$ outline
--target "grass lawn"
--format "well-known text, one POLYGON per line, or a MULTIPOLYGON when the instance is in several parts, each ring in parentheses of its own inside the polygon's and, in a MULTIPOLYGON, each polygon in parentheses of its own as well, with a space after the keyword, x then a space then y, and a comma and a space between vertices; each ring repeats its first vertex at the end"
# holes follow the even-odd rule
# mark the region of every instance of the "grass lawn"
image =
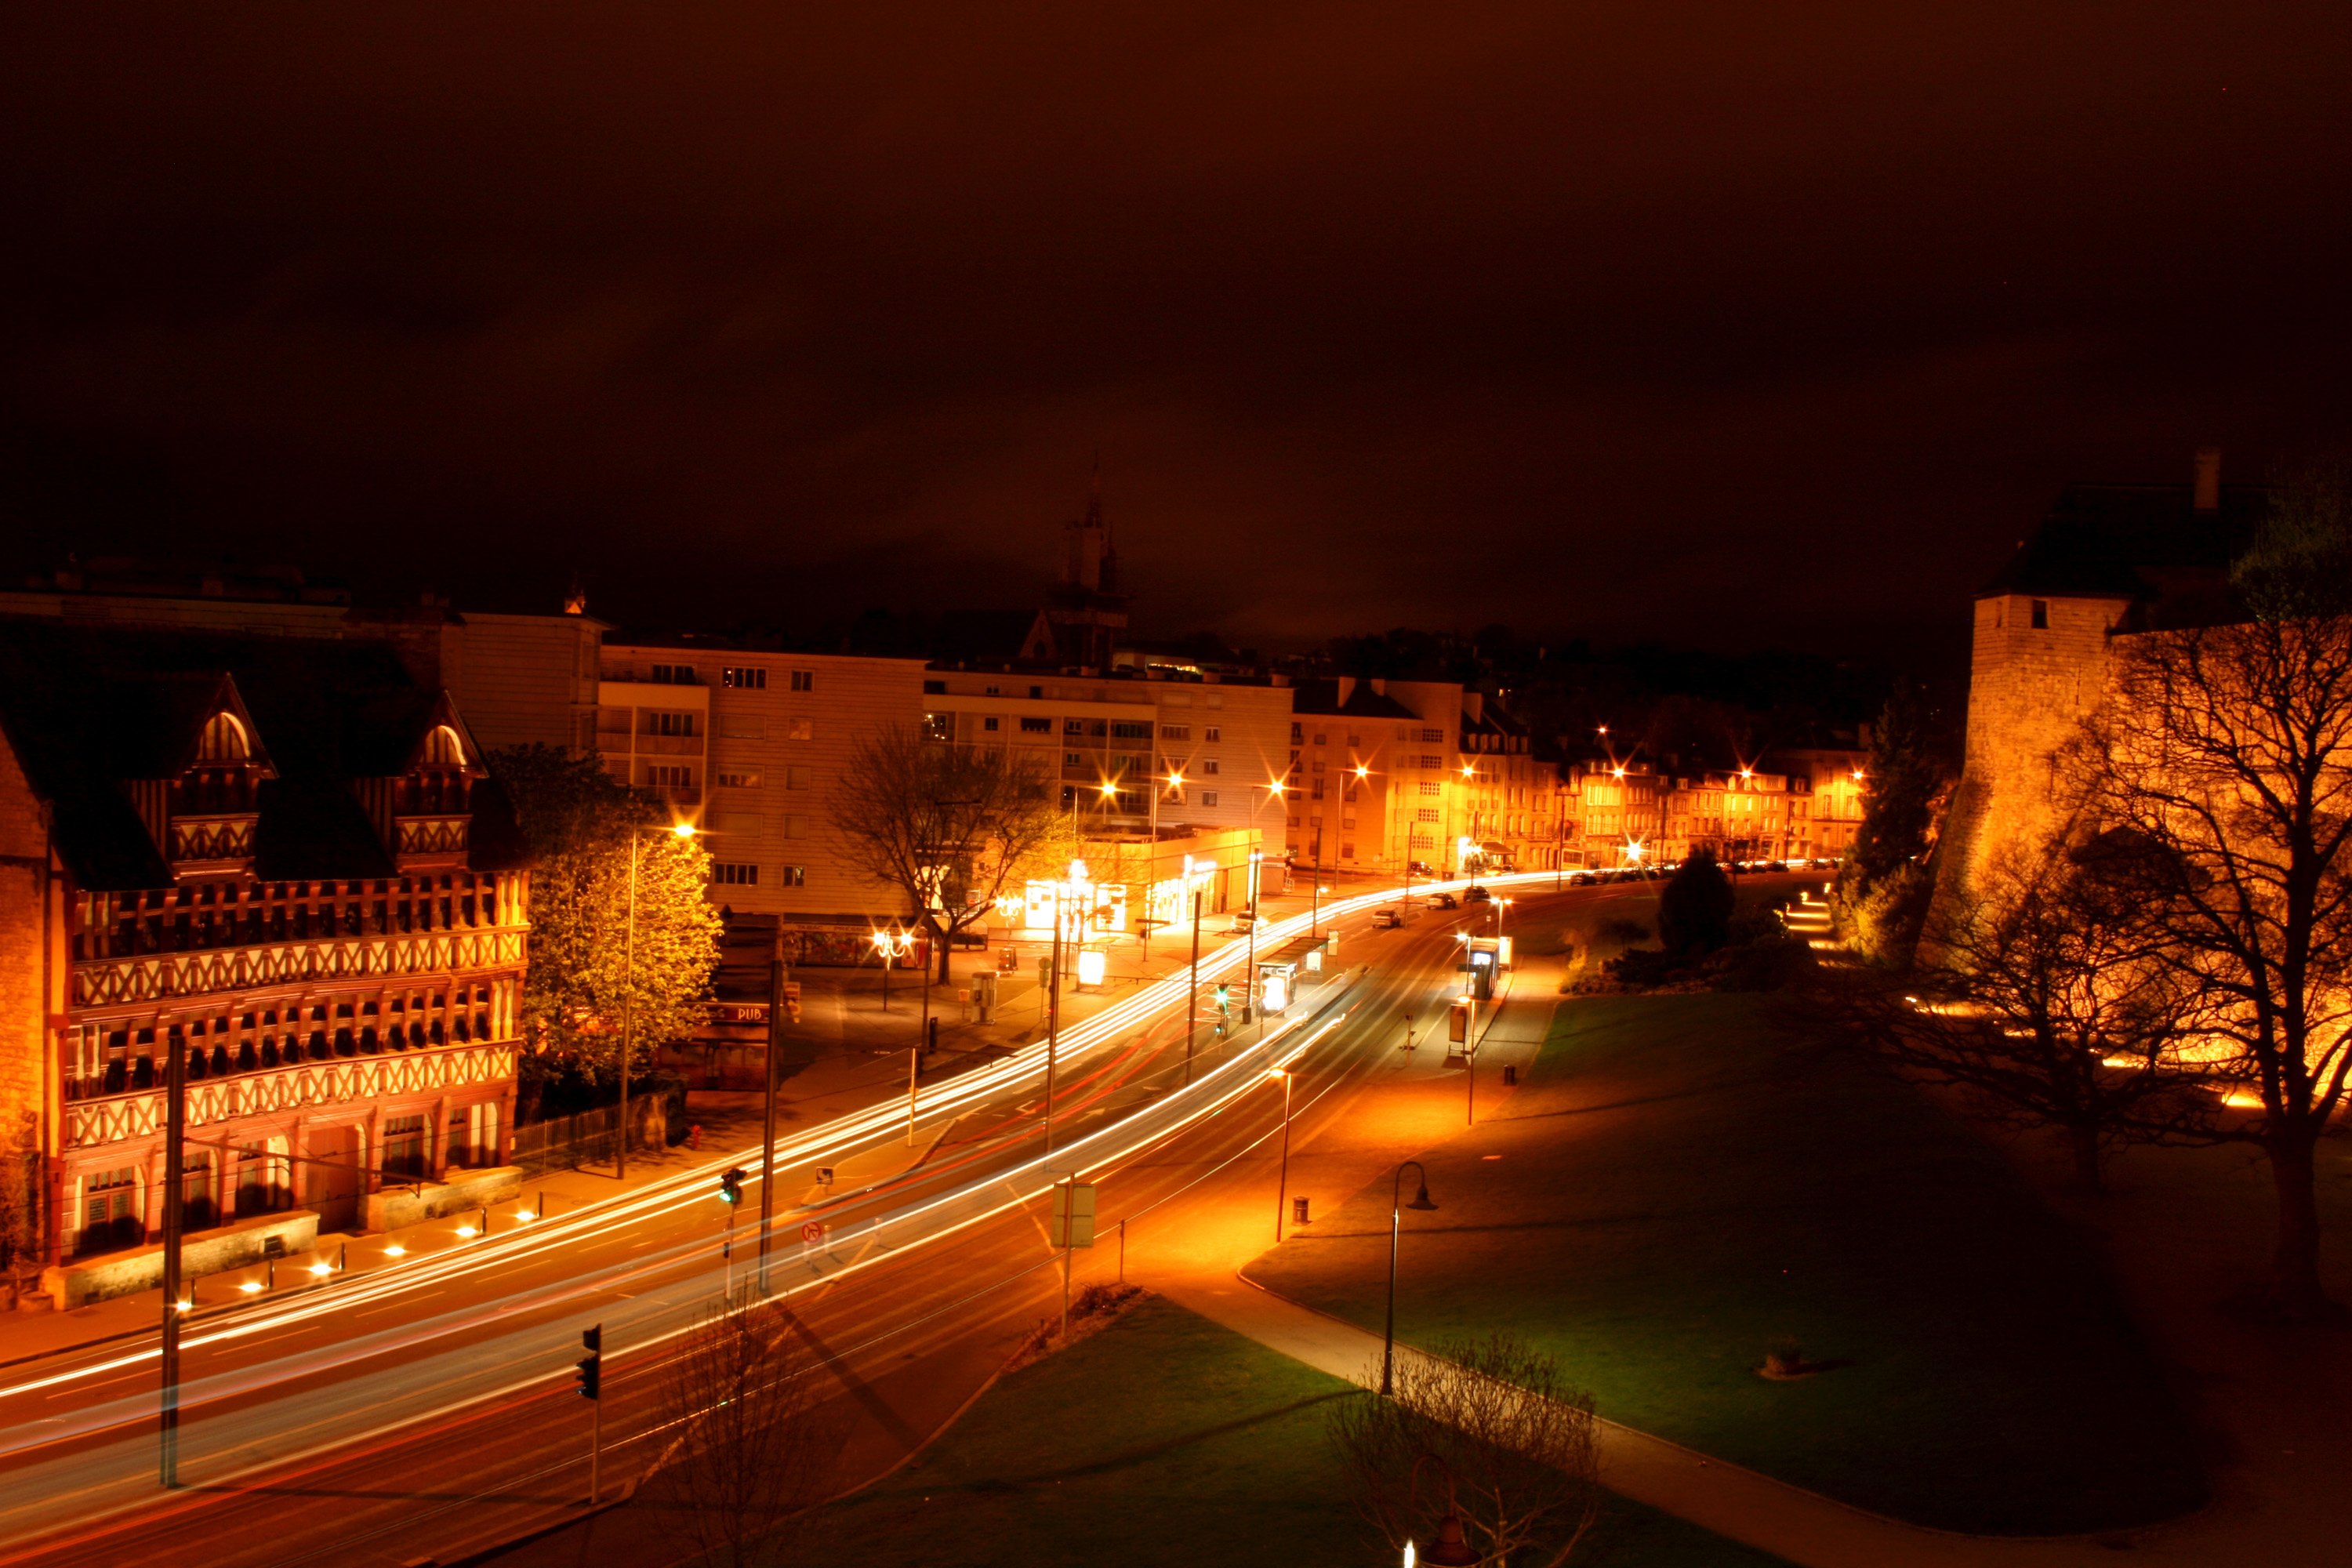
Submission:
MULTIPOLYGON (((817 1516, 792 1560, 851 1562, 885 1568, 901 1564, 1037 1565, 1265 1564, 1269 1568, 1352 1568, 1392 1561, 1343 1501, 1339 1471, 1322 1434, 1329 1400, 1366 1395, 1166 1302, 1150 1298, 1100 1333, 1003 1380, 913 1467, 817 1516)), ((1762 1568, 1780 1561, 1613 1497, 1606 1522, 1573 1561, 1581 1568, 1762 1568)))
MULTIPOLYGON (((1993 1533, 2063 1533, 2145 1522, 2190 1510, 2204 1499, 2194 1441, 2084 1241, 2045 1210, 2000 1157, 1904 1085, 1844 1055, 1795 1046, 1771 1029, 1763 996, 1698 995, 1568 1000, 1526 1084, 1492 1121, 1426 1155, 1438 1214, 1405 1213, 1397 1330, 1419 1343, 1450 1331, 1510 1328, 1553 1351, 1605 1415, 1865 1508, 1937 1527, 1993 1533), (1783 1335, 1832 1369, 1801 1382, 1766 1382, 1752 1371, 1783 1335)), ((1390 1191, 1383 1182, 1249 1268, 1260 1283, 1378 1331, 1386 1277, 1390 1191)))

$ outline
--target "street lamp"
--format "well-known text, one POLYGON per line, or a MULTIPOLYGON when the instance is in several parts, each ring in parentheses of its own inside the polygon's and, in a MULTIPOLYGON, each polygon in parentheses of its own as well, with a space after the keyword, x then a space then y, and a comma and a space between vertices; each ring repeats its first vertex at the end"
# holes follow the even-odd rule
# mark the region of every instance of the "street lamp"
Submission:
MULTIPOLYGON (((615 1163, 615 1181, 625 1181, 627 1143, 629 1137, 628 1094, 635 983, 634 934, 640 837, 643 833, 662 831, 657 825, 641 825, 631 829, 629 875, 625 938, 623 1017, 619 1068, 618 1128, 615 1163)), ((667 830, 679 839, 691 839, 697 831, 690 823, 678 820, 667 830)))
POLYGON ((1063 931, 1068 908, 1089 885, 1087 868, 1084 860, 1072 860, 1066 878, 1052 884, 1055 901, 1055 925, 1051 956, 1045 1116, 1045 1140, 1047 1152, 1052 1151, 1054 1105, 1058 1043, 1059 995, 1062 963, 1063 931))
POLYGON ((1398 1166, 1392 1189, 1391 1247, 1381 1386, 1381 1396, 1393 1395, 1392 1370, 1394 1334, 1394 1307, 1402 1209, 1408 1207, 1423 1212, 1433 1212, 1437 1206, 1430 1197, 1424 1167, 1416 1160, 1408 1160, 1398 1166), (1401 1195, 1402 1170, 1409 1166, 1419 1172, 1416 1197, 1408 1204, 1399 1202, 1401 1195))
POLYGON ((1292 1110, 1292 1073, 1287 1068, 1270 1068, 1269 1077, 1279 1079, 1283 1084, 1284 1099, 1282 1129, 1283 1134, 1277 1195, 1276 1237, 1277 1244, 1283 1239, 1284 1211, 1286 1201, 1287 1163, 1292 1110))
POLYGON ((1324 894, 1332 891, 1330 888, 1318 884, 1314 888, 1311 904, 1310 929, 1310 941, 1319 937, 1319 899, 1324 894))

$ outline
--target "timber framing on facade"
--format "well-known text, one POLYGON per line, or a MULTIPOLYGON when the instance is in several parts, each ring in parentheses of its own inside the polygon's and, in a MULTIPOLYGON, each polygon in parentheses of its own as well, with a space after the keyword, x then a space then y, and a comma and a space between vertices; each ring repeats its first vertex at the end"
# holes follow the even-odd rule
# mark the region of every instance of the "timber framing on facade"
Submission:
POLYGON ((362 1227, 376 1193, 501 1166, 511 1145, 519 996, 526 954, 527 856, 509 806, 449 694, 415 683, 393 647, 383 642, 20 623, 0 624, 0 1091, 19 1221, 12 1252, 40 1264, 60 1304, 136 1286, 162 1224, 165 1068, 173 1050, 186 1053, 188 1138, 180 1180, 192 1247, 299 1217, 304 1234, 362 1227))

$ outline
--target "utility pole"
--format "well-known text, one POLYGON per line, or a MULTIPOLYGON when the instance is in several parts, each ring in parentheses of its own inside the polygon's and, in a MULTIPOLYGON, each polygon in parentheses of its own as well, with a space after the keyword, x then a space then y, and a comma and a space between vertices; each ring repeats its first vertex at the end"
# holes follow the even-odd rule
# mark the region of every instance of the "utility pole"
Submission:
POLYGON ((1055 921, 1050 965, 1050 986, 1048 999, 1048 1055, 1046 1068, 1045 1121, 1045 1148, 1049 1154, 1053 1146, 1053 1118, 1058 1031, 1058 1007, 1064 912, 1064 885, 1056 887, 1055 897, 1055 921))
POLYGON ((180 1366, 183 1211, 186 1084, 186 1045, 166 1028, 166 1097, 165 1180, 163 1196, 163 1310, 161 1359, 160 1483, 168 1489, 177 1488, 180 1366))
POLYGON ((908 1098, 908 1118, 906 1142, 910 1148, 914 1145, 916 1137, 917 1103, 920 1049, 919 1046, 910 1048, 908 1098))
POLYGON ((776 1188, 774 1168, 781 1070, 781 1043, 786 1013, 785 966, 783 952, 783 937, 781 921, 772 946, 761 1178, 761 1220, 758 1246, 758 1286, 762 1297, 769 1291, 768 1265, 776 1188))
POLYGON ((1276 1238, 1277 1245, 1283 1239, 1284 1210, 1286 1200, 1287 1162, 1290 1138, 1293 1072, 1285 1069, 1280 1071, 1284 1088, 1283 1136, 1277 1196, 1276 1238))
POLYGON ((1202 900, 1202 890, 1196 888, 1192 893, 1192 952, 1188 1000, 1184 1084, 1189 1086, 1197 1026, 1197 1009, 1199 998, 1199 966, 1202 900))
POLYGON ((629 873, 625 934, 624 994, 619 1061, 618 1135, 616 1145, 615 1181, 625 1182, 627 1144, 629 1141, 628 1091, 635 972, 634 963, 634 931, 639 843, 639 832, 633 828, 630 837, 629 873))

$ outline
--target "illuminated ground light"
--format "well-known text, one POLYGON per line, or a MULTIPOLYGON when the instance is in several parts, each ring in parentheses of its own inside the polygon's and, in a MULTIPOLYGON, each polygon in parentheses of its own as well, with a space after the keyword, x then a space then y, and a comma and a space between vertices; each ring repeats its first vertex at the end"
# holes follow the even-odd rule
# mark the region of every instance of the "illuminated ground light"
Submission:
POLYGON ((241 1292, 247 1294, 259 1293, 264 1288, 263 1284, 258 1281, 249 1280, 241 1283, 238 1288, 241 1292))
POLYGON ((478 1234, 475 1226, 468 1225, 457 1227, 455 1234, 460 1237, 470 1238, 478 1234))
POLYGON ((406 1247, 398 1244, 393 1244, 385 1247, 383 1250, 384 1256, 396 1258, 406 1256, 406 1247))
POLYGON ((323 1261, 317 1261, 309 1267, 309 1273, 315 1277, 324 1277, 333 1272, 332 1266, 323 1261))

